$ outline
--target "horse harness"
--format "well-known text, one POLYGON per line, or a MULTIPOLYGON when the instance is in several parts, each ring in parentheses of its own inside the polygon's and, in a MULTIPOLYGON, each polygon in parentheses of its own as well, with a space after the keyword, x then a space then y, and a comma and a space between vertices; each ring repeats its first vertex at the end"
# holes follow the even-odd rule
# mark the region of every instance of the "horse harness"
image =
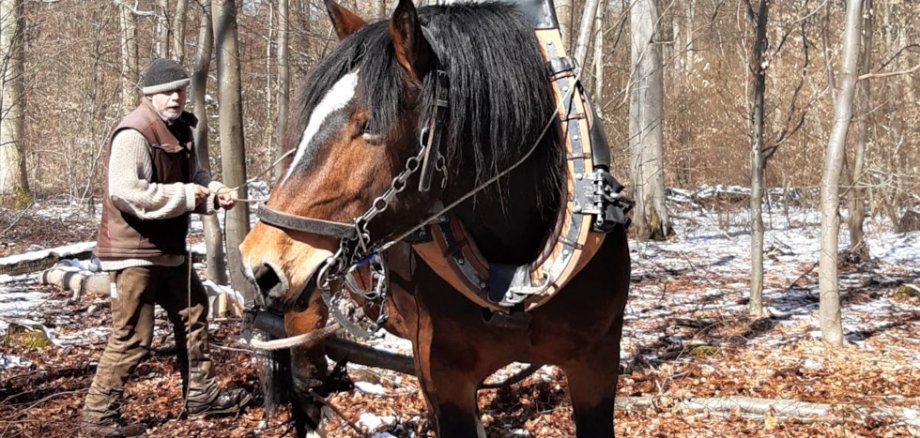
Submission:
MULTIPOLYGON (((561 128, 559 142, 565 146, 567 171, 566 192, 554 228, 538 258, 530 264, 518 266, 491 264, 483 257, 462 223, 449 209, 497 179, 493 178, 460 199, 393 240, 381 245, 373 245, 367 227, 369 222, 386 209, 394 198, 406 188, 408 178, 420 171, 418 192, 428 192, 435 171, 442 174, 442 189, 447 180, 445 159, 440 150, 444 120, 449 105, 447 98, 448 77, 444 71, 436 70, 435 97, 429 117, 421 130, 418 153, 407 160, 404 169, 392 180, 389 188, 372 202, 371 207, 351 224, 292 215, 262 205, 257 213, 260 221, 276 227, 340 238, 339 250, 319 269, 317 282, 327 302, 340 298, 345 285, 364 300, 382 302, 386 297, 388 274, 383 253, 400 240, 410 243, 415 254, 443 279, 473 302, 490 312, 496 324, 516 323, 508 319, 509 315, 521 315, 546 303, 582 269, 602 245, 605 235, 617 225, 629 225, 626 215, 633 203, 619 193, 624 189, 609 173, 609 149, 601 127, 596 121, 578 78, 574 60, 566 55, 552 5, 538 0, 521 7, 535 25, 535 31, 548 67, 552 87, 557 103, 557 112, 552 115, 561 128), (354 280, 357 269, 369 266, 371 286, 366 290, 354 280)), ((336 319, 351 331, 362 331, 335 312, 338 306, 330 306, 336 319)), ((382 311, 376 324, 381 325, 386 316, 382 311)), ((528 154, 542 141, 542 134, 528 154)), ((518 165, 520 161, 499 175, 503 175, 518 165)))

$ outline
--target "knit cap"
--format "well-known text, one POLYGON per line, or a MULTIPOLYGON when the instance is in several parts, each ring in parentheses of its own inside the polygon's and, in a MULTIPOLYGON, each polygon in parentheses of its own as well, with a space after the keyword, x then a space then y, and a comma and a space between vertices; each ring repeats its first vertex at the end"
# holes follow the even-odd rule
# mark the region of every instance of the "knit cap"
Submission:
POLYGON ((187 87, 190 82, 189 76, 184 68, 177 62, 171 59, 157 58, 151 64, 145 72, 142 90, 143 95, 151 95, 163 92, 176 90, 187 87))

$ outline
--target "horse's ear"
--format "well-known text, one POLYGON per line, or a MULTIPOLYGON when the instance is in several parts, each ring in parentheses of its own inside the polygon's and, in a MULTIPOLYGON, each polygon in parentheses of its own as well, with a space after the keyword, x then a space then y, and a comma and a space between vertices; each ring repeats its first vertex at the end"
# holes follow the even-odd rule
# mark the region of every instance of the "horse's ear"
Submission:
POLYGON ((420 26, 416 9, 411 0, 400 0, 390 20, 389 27, 389 34, 393 43, 396 57, 401 66, 413 77, 420 78, 426 74, 433 54, 430 46, 424 37, 420 26))
POLYGON ((343 39, 355 32, 366 24, 364 20, 351 11, 339 5, 333 0, 324 0, 327 11, 339 39, 343 39))

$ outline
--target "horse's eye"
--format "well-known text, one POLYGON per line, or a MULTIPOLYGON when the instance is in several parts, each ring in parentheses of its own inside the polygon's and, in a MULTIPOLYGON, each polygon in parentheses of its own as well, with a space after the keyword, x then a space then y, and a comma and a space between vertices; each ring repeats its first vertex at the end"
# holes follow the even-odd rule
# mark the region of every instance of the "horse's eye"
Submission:
POLYGON ((357 134, 361 136, 364 140, 370 143, 378 143, 381 139, 381 135, 372 131, 370 127, 370 119, 364 119, 358 123, 357 128, 357 134))
POLYGON ((365 119, 358 122, 357 128, 357 132, 362 135, 369 132, 370 125, 370 121, 369 119, 365 119))

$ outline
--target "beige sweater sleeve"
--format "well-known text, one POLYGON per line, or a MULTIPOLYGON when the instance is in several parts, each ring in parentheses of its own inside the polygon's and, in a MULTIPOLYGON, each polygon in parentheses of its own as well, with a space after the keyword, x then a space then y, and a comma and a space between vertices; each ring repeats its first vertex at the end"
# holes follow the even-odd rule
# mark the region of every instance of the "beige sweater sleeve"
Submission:
POLYGON ((118 133, 113 140, 109 163, 108 185, 110 198, 119 210, 143 219, 165 219, 179 216, 196 209, 194 184, 175 183, 171 184, 160 184, 151 182, 153 174, 153 166, 144 137, 137 130, 127 129, 118 133))

